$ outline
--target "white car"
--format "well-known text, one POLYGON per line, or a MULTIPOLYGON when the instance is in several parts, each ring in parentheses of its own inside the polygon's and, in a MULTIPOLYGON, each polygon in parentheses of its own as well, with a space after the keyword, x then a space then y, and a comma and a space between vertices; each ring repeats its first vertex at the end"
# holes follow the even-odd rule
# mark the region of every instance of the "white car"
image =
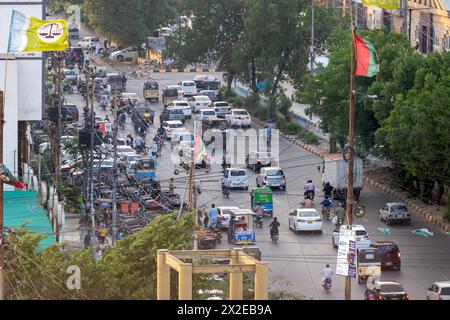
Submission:
POLYGON ((379 217, 381 221, 385 221, 387 225, 388 225, 394 222, 397 222, 409 224, 411 223, 411 214, 407 207, 404 203, 386 203, 384 207, 379 211, 379 217))
POLYGON ((120 146, 126 146, 127 144, 125 139, 121 138, 117 138, 117 145, 120 146))
POLYGON ((91 47, 96 45, 96 43, 100 41, 97 37, 83 37, 83 39, 78 42, 78 47, 80 47, 83 49, 88 49, 91 47))
POLYGON ((279 188, 285 191, 287 186, 286 183, 286 178, 283 170, 279 167, 265 167, 260 169, 260 174, 257 175, 256 180, 257 187, 279 188))
POLYGON ((218 219, 221 229, 227 229, 229 228, 230 218, 230 212, 233 210, 239 210, 239 208, 237 207, 218 207, 219 214, 218 219))
POLYGON ((183 81, 179 84, 184 92, 184 96, 186 97, 190 97, 195 95, 197 94, 197 90, 196 83, 193 81, 183 81))
POLYGON ((117 149, 117 153, 120 158, 122 158, 128 155, 136 154, 135 153, 135 151, 132 147, 128 146, 118 146, 117 149))
POLYGON ((168 108, 180 109, 182 110, 186 118, 190 119, 192 116, 192 111, 191 107, 187 101, 175 101, 166 108, 170 109, 168 108))
POLYGON ((138 54, 138 50, 134 48, 127 48, 125 49, 111 53, 110 58, 113 60, 123 61, 129 59, 134 59, 138 54))
POLYGON ((121 158, 122 163, 127 166, 135 163, 142 158, 141 156, 134 153, 125 153, 121 158))
POLYGON ((202 109, 197 111, 196 120, 201 121, 211 119, 217 119, 217 117, 216 113, 214 109, 202 109))
POLYGON ((226 116, 229 112, 231 109, 231 107, 227 102, 223 101, 213 102, 213 107, 215 110, 218 118, 226 118, 226 116))
POLYGON ((212 104, 212 100, 209 97, 205 96, 194 96, 190 98, 189 97, 188 101, 191 106, 194 113, 202 109, 211 108, 212 104))
POLYGON ((73 84, 76 84, 78 80, 78 78, 77 73, 73 70, 67 69, 63 69, 64 79, 65 80, 73 84))
POLYGON ((176 89, 178 92, 178 99, 182 100, 184 99, 184 95, 185 93, 183 89, 180 85, 170 85, 165 88, 170 89, 176 89))
POLYGON ((289 228, 295 232, 302 231, 318 231, 322 234, 322 220, 320 215, 315 208, 310 208, 308 209, 297 209, 289 214, 289 228))
POLYGON ((173 134, 176 132, 178 133, 187 132, 187 131, 184 125, 181 121, 166 121, 162 123, 162 126, 165 130, 166 139, 170 140, 171 139, 173 134))
POLYGON ((247 174, 246 170, 241 168, 227 168, 223 178, 222 179, 222 184, 225 179, 227 179, 230 181, 230 185, 229 183, 230 188, 241 188, 247 190, 248 190, 249 186, 249 177, 247 174))
POLYGON ((139 100, 139 96, 135 93, 122 93, 121 95, 121 99, 127 101, 125 100, 131 99, 132 103, 137 103, 139 100))
POLYGON ((436 282, 428 289, 427 296, 427 300, 450 300, 450 281, 443 281, 441 282, 436 282))
POLYGON ((251 118, 247 110, 243 109, 231 109, 229 113, 229 114, 226 115, 226 118, 229 122, 232 127, 246 127, 250 128, 251 126, 251 118))
MULTIPOLYGON (((352 230, 356 231, 355 232, 356 240, 356 245, 358 249, 362 248, 363 249, 369 248, 372 242, 368 233, 363 225, 352 225, 352 230)), ((340 230, 339 229, 335 229, 332 234, 332 240, 333 246, 334 248, 338 248, 339 244, 340 230)), ((346 224, 340 227, 342 228, 346 228, 346 224)))

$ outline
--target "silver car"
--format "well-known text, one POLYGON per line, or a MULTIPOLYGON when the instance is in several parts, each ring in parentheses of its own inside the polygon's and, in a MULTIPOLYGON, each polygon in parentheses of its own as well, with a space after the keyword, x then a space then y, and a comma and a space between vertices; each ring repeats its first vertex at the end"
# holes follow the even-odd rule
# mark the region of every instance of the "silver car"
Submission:
POLYGON ((266 167, 261 169, 260 174, 256 176, 256 181, 257 187, 279 188, 286 191, 286 179, 284 173, 282 169, 278 167, 266 167))
POLYGON ((404 203, 386 203, 384 207, 380 209, 379 214, 380 220, 386 222, 387 226, 388 225, 394 222, 411 224, 411 214, 408 209, 404 203))

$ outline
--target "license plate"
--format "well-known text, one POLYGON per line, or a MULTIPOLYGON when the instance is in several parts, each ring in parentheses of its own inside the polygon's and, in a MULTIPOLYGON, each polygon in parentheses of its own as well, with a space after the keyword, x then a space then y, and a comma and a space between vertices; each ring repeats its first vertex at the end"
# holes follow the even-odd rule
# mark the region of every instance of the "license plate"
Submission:
POLYGON ((309 221, 306 223, 310 224, 313 224, 313 221, 309 221))
POLYGON ((386 262, 385 265, 388 266, 392 266, 392 262, 386 262))

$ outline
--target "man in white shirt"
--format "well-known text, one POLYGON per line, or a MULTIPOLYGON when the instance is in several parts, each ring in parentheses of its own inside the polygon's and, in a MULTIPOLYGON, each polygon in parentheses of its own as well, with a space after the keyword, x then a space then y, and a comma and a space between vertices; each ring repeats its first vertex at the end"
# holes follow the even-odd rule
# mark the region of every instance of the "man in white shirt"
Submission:
POLYGON ((325 284, 326 279, 330 279, 331 280, 334 273, 333 271, 328 264, 327 264, 325 268, 322 272, 321 274, 322 276, 322 282, 324 282, 325 284))

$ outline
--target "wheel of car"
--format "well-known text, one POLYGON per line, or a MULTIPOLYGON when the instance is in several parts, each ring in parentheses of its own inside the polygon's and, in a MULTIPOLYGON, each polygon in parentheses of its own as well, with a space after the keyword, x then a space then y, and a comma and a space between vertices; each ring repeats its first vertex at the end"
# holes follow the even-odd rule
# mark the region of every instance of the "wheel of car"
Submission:
POLYGON ((124 57, 120 55, 118 57, 117 55, 117 60, 120 61, 124 61, 124 57))
POLYGON ((248 191, 249 187, 247 186, 246 185, 245 190, 248 191))

